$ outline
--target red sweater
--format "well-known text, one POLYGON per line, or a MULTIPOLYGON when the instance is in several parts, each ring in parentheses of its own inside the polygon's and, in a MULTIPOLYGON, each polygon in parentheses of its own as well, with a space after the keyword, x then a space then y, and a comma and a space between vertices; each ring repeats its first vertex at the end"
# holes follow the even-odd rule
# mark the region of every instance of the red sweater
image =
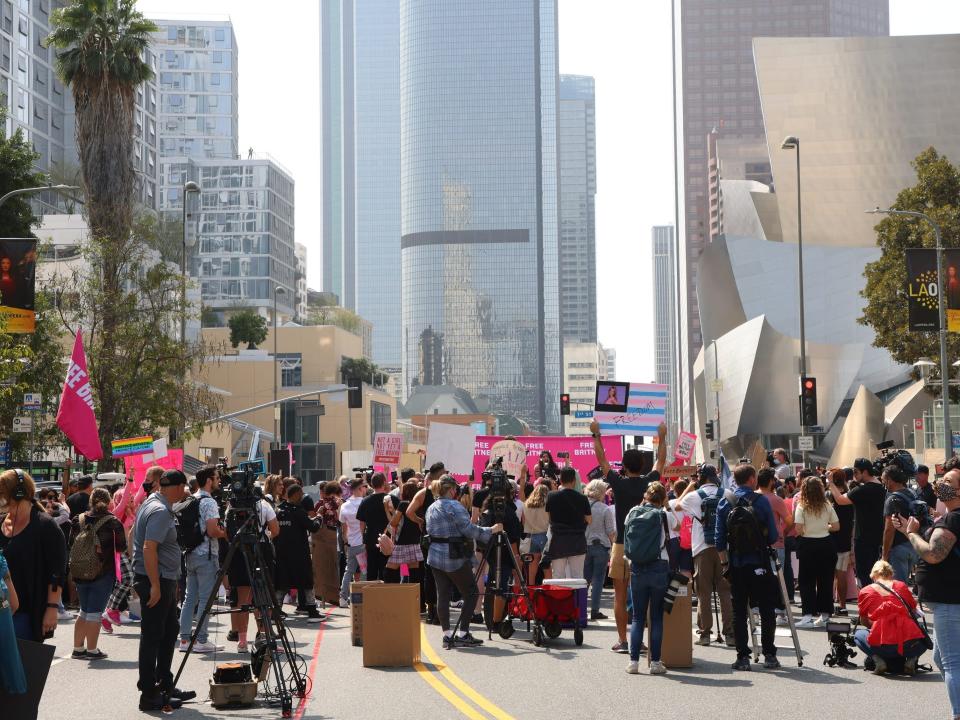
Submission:
MULTIPOLYGON (((917 624, 913 621, 902 603, 875 584, 871 584, 861 590, 858 596, 858 606, 861 617, 869 618, 872 623, 868 637, 868 643, 873 647, 884 645, 895 645, 899 653, 903 653, 903 645, 906 641, 922 638, 923 634, 917 624)), ((907 585, 899 580, 891 583, 883 583, 895 591, 914 612, 917 606, 916 601, 907 585)))

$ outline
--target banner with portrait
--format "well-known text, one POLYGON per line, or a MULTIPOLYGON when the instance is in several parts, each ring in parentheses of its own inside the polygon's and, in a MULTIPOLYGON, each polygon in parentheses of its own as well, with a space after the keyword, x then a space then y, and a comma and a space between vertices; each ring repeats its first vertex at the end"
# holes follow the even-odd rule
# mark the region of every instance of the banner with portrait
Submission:
POLYGON ((0 240, 0 313, 4 317, 6 331, 10 333, 32 333, 35 329, 35 286, 37 241, 33 239, 8 238, 0 240))
MULTIPOLYGON (((908 300, 908 326, 910 331, 931 331, 935 332, 939 330, 939 302, 937 278, 937 250, 930 248, 910 248, 905 251, 907 266, 907 281, 905 289, 908 300)), ((955 248, 944 249, 947 322, 947 329, 951 332, 960 332, 960 249, 955 248)))

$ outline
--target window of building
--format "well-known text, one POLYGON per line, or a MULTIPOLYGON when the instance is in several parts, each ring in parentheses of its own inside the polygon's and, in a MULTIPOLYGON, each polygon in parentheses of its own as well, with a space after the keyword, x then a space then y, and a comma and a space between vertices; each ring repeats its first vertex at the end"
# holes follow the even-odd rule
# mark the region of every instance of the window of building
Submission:
POLYGON ((371 428, 370 441, 373 442, 375 436, 377 432, 386 433, 391 431, 391 409, 389 405, 371 400, 370 406, 371 422, 371 428))
POLYGON ((277 358, 280 364, 281 374, 281 387, 302 387, 302 357, 300 353, 278 353, 277 358))

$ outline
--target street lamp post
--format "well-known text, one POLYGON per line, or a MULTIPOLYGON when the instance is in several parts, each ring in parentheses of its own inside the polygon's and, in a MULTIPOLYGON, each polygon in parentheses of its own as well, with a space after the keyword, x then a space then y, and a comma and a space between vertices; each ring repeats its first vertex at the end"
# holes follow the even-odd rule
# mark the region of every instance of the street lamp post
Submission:
POLYGON ((61 184, 51 185, 17 189, 9 192, 0 197, 0 207, 9 199, 16 196, 52 190, 62 192, 79 190, 80 187, 61 184))
POLYGON ((285 294, 285 289, 279 285, 275 285, 273 291, 273 344, 274 374, 273 390, 274 412, 274 438, 277 448, 281 446, 279 430, 280 409, 277 404, 278 396, 278 377, 279 373, 278 354, 278 326, 277 297, 281 294, 285 294))
POLYGON ((180 337, 181 343, 185 344, 186 340, 185 332, 186 320, 186 303, 187 267, 186 261, 187 249, 187 210, 190 193, 200 193, 200 186, 195 181, 188 181, 183 185, 182 214, 182 238, 181 273, 182 284, 181 293, 181 318, 180 337))
MULTIPOLYGON (((782 143, 782 149, 796 151, 797 206, 798 271, 799 299, 799 329, 800 351, 800 364, 799 369, 800 381, 798 385, 802 385, 803 381, 807 374, 806 359, 805 328, 804 284, 803 269, 802 220, 801 187, 800 164, 800 139, 796 136, 787 136, 782 143)), ((801 435, 806 434, 806 428, 803 423, 803 414, 801 410, 801 435)), ((802 388, 798 391, 798 397, 802 392, 802 388)), ((804 451, 804 463, 807 457, 804 451)))
POLYGON ((867 214, 877 214, 917 218, 925 221, 934 229, 937 258, 937 275, 939 318, 939 335, 942 397, 945 458, 947 461, 953 455, 950 413, 949 382, 950 377, 947 350, 947 333, 946 288, 944 282, 944 256, 940 226, 928 215, 922 212, 891 209, 883 210, 878 207, 872 210, 867 210, 867 214))

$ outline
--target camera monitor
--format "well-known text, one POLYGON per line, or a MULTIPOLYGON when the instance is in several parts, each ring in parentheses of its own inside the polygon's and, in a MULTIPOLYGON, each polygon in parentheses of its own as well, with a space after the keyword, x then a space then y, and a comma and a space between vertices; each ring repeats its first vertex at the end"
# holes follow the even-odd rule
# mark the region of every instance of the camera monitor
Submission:
POLYGON ((622 413, 627 412, 630 384, 629 382, 604 381, 598 381, 596 385, 595 407, 595 411, 622 413))

